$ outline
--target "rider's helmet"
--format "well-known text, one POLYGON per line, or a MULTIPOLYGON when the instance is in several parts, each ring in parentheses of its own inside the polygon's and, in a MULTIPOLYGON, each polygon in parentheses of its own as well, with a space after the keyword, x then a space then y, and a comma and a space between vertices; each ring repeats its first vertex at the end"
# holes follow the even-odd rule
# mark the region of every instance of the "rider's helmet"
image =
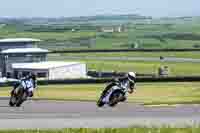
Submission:
POLYGON ((136 78, 136 74, 133 72, 128 72, 128 79, 129 81, 134 83, 136 78))
POLYGON ((34 73, 30 73, 29 75, 29 79, 30 77, 31 79, 36 80, 36 75, 34 73))

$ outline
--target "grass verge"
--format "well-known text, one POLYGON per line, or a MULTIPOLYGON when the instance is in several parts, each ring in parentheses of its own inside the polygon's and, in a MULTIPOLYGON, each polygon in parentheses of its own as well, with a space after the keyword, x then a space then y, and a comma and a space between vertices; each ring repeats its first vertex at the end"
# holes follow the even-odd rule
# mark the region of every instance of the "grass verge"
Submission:
MULTIPOLYGON (((137 86, 137 92, 128 96, 128 102, 143 103, 145 104, 143 105, 152 105, 167 104, 171 105, 172 104, 199 104, 200 102, 200 83, 198 82, 186 82, 182 83, 138 83, 137 86)), ((105 84, 97 84, 85 85, 79 84, 81 85, 55 85, 43 86, 39 86, 38 90, 36 91, 35 92, 34 98, 39 98, 64 100, 85 101, 96 101, 99 97, 101 92, 105 86, 105 84)), ((0 96, 9 96, 9 92, 11 88, 6 87, 2 87, 0 90, 0 96)))
POLYGON ((16 130, 0 130, 0 133, 198 133, 200 132, 200 128, 199 127, 197 128, 190 127, 186 128, 173 128, 167 127, 157 128, 153 128, 137 127, 133 127, 131 128, 96 128, 98 129, 85 128, 71 129, 73 128, 61 129, 55 129, 51 130, 46 129, 46 130, 39 129, 23 130, 22 129, 16 130))
MULTIPOLYGON (((158 68, 161 66, 168 66, 169 68, 169 75, 174 76, 180 75, 179 76, 184 75, 182 76, 189 75, 199 75, 200 71, 199 66, 200 68, 200 63, 184 62, 176 62, 156 61, 133 61, 125 60, 121 61, 115 60, 108 60, 88 59, 68 59, 67 56, 56 55, 52 55, 47 58, 49 58, 48 60, 68 61, 74 61, 86 63, 87 65, 88 70, 105 71, 112 71, 123 72, 134 71, 138 73, 151 74, 158 74, 158 68)), ((107 57, 106 53, 103 57, 107 57)))

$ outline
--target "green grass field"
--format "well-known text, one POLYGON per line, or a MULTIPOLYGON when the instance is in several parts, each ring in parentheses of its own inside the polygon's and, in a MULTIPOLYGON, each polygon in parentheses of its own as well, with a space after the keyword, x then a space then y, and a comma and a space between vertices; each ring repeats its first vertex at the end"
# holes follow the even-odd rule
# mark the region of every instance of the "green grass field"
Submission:
POLYGON ((78 61, 86 63, 87 65, 88 70, 105 71, 119 71, 123 72, 134 71, 140 73, 153 74, 157 74, 158 70, 159 67, 165 65, 169 67, 171 76, 190 75, 199 75, 200 71, 199 66, 200 68, 200 63, 182 62, 182 63, 158 61, 153 61, 155 62, 149 61, 128 61, 122 60, 124 61, 111 60, 113 59, 107 60, 99 60, 97 59, 101 57, 125 57, 123 58, 130 57, 155 57, 159 58, 161 56, 165 57, 186 58, 200 59, 200 53, 198 52, 121 52, 117 53, 88 53, 60 54, 54 54, 48 55, 48 60, 69 61, 78 61), (86 57, 91 57, 98 58, 96 59, 86 59, 86 57), (77 59, 73 59, 73 60, 69 59, 67 59, 71 57, 78 57, 77 59))
POLYGON ((174 76, 183 76, 188 75, 192 76, 199 75, 200 71, 199 66, 200 68, 200 63, 194 63, 186 62, 182 63, 170 62, 165 62, 161 61, 157 62, 147 61, 117 61, 111 60, 85 59, 72 59, 74 60, 67 59, 67 56, 62 56, 57 55, 59 56, 49 56, 49 60, 66 61, 74 61, 86 63, 87 65, 88 70, 105 71, 114 71, 123 72, 134 71, 138 73, 147 74, 157 74, 158 72, 158 68, 161 66, 168 66, 170 71, 169 75, 174 76))
POLYGON ((36 38, 40 39, 44 41, 53 40, 62 41, 74 38, 86 37, 90 37, 95 35, 95 32, 85 31, 81 31, 83 32, 74 32, 76 33, 70 32, 65 32, 61 33, 53 32, 48 33, 36 32, 10 32, 12 33, 8 32, 9 33, 3 32, 4 33, 0 32, 1 39, 2 38, 15 38, 19 37, 32 38, 36 38))
POLYGON ((138 73, 157 74, 157 71, 160 66, 164 66, 165 65, 169 67, 170 71, 170 75, 191 75, 189 76, 195 75, 199 75, 200 71, 199 66, 200 68, 200 64, 199 63, 193 64, 195 63, 183 63, 165 62, 153 62, 135 61, 86 61, 87 64, 89 69, 94 69, 100 71, 121 71, 123 72, 134 71, 138 73))
MULTIPOLYGON (((129 95, 128 100, 130 102, 149 104, 161 104, 192 103, 200 103, 200 83, 198 82, 187 82, 183 83, 138 83, 137 85, 137 89, 136 93, 129 95)), ((35 98, 42 98, 62 100, 89 101, 95 101, 99 98, 100 94, 102 91, 106 84, 93 84, 91 85, 55 85, 43 86, 39 86, 38 90, 35 93, 35 98)), ((0 90, 0 96, 9 96, 10 87, 2 87, 0 90)))
MULTIPOLYGON (((96 43, 89 48, 130 48, 130 44, 137 42, 139 44, 137 48, 194 48, 194 44, 195 45, 199 46, 200 40, 193 38, 186 40, 183 38, 179 39, 165 38, 160 39, 151 37, 144 37, 151 35, 159 35, 169 33, 174 33, 179 34, 186 33, 190 33, 194 34, 198 36, 200 32, 199 20, 195 20, 197 19, 193 17, 193 21, 189 22, 182 20, 177 21, 176 19, 169 22, 166 19, 161 21, 166 21, 165 24, 156 19, 152 20, 152 24, 150 24, 145 21, 140 20, 142 24, 136 24, 132 23, 126 24, 126 31, 121 33, 108 33, 98 32, 98 29, 89 29, 91 27, 95 27, 90 22, 86 23, 88 30, 83 27, 81 28, 80 25, 68 24, 62 26, 69 28, 61 32, 56 29, 56 25, 51 25, 48 32, 40 32, 42 26, 35 27, 40 30, 36 31, 28 31, 25 29, 30 29, 34 27, 30 25, 25 25, 22 23, 10 23, 5 26, 1 27, 0 34, 0 38, 11 38, 20 37, 25 38, 23 37, 37 38, 46 41, 46 42, 41 43, 45 45, 48 50, 48 46, 55 44, 55 41, 58 42, 56 45, 58 49, 62 50, 65 49, 69 49, 68 44, 64 48, 59 46, 59 42, 65 43, 67 41, 72 39, 76 39, 80 40, 82 38, 96 38, 96 43), (71 32, 69 29, 73 27, 81 30, 75 32, 71 32)), ((88 48, 87 46, 74 46, 69 48, 76 48, 78 49, 83 48, 88 48)), ((100 22, 101 27, 108 26, 105 24, 100 22)), ((117 25, 120 23, 116 24, 117 25)))
POLYGON ((51 129, 53 130, 47 129, 31 129, 27 130, 23 129, 13 130, 0 130, 0 133, 198 133, 200 132, 200 128, 198 126, 197 128, 193 127, 177 128, 164 127, 160 128, 153 128, 137 127, 134 127, 130 128, 98 128, 94 129, 90 128, 80 128, 74 129, 70 128, 66 129, 51 129))

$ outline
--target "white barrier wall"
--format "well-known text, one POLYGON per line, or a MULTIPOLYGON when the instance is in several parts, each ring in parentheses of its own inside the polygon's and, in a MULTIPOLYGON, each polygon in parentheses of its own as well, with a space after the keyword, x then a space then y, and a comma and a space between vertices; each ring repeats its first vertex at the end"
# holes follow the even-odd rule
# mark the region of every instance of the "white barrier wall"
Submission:
POLYGON ((51 80, 56 79, 77 78, 85 78, 87 74, 86 65, 86 64, 79 63, 81 64, 76 64, 64 66, 60 67, 52 68, 49 69, 49 79, 51 80))

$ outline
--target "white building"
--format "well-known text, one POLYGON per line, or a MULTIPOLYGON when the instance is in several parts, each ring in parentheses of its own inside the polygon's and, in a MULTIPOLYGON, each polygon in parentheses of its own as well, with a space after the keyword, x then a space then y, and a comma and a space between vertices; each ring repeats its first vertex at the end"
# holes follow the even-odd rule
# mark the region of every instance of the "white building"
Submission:
POLYGON ((12 48, 14 49, 9 49, 0 51, 0 76, 11 78, 11 77, 15 78, 17 77, 15 73, 13 73, 12 64, 15 63, 25 63, 40 62, 45 61, 47 60, 47 56, 48 50, 39 48, 12 48))
POLYGON ((29 63, 16 63, 12 64, 12 67, 14 71, 14 73, 18 75, 19 77, 22 73, 22 75, 26 75, 27 73, 31 72, 36 74, 38 78, 48 79, 51 80, 59 79, 76 78, 85 78, 87 74, 87 70, 86 65, 85 63, 75 62, 55 62, 53 61, 49 62, 45 61, 47 62, 29 63))
POLYGON ((6 38, 4 39, 0 39, 0 77, 7 77, 9 78, 14 77, 14 74, 12 73, 11 64, 14 63, 32 62, 45 61, 46 59, 46 54, 49 52, 46 50, 44 50, 37 48, 37 43, 41 42, 41 40, 40 39, 26 38, 6 38))
POLYGON ((4 39, 0 39, 0 51, 3 50, 15 48, 33 48, 37 47, 37 43, 41 42, 42 41, 38 39, 28 38, 8 38, 4 39))

